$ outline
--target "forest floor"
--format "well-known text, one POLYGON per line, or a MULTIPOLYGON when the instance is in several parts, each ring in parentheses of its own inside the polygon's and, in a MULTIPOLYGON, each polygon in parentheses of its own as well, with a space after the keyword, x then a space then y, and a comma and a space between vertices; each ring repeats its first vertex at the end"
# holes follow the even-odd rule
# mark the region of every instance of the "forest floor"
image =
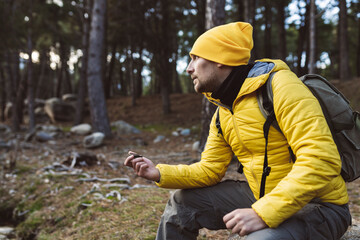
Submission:
MULTIPOLYGON (((131 107, 131 98, 119 97, 109 100, 107 104, 110 121, 124 120, 142 131, 138 134, 121 135, 114 131, 113 139, 109 139, 100 147, 92 150, 86 149, 81 145, 83 137, 69 133, 70 123, 56 123, 64 131, 53 141, 39 143, 34 140, 27 142, 23 141, 25 133, 17 136, 18 141, 25 144, 17 144, 13 150, 6 151, 0 150, 3 169, 0 177, 0 226, 16 227, 16 231, 11 238, 26 239, 154 239, 158 223, 167 201, 173 190, 157 188, 153 183, 135 176, 132 170, 122 165, 130 149, 151 159, 156 163, 187 164, 200 160, 199 153, 192 148, 194 142, 198 140, 200 128, 202 94, 176 94, 171 95, 172 113, 166 117, 162 115, 161 100, 160 96, 145 96, 138 100, 136 107, 131 107), (54 163, 71 163, 75 152, 82 153, 95 154, 97 160, 91 164, 62 169, 54 163), (192 133, 188 136, 174 136, 173 132, 180 128, 189 128, 192 133), (16 160, 16 166, 10 171, 9 160, 16 160), (160 135, 165 137, 162 141, 153 142, 160 135)), ((360 227, 360 179, 347 184, 350 198, 350 206, 354 222, 360 227)), ((360 79, 355 81, 337 85, 351 101, 355 109, 360 109, 360 79)), ((202 229, 198 239, 229 239, 230 234, 227 230, 213 231, 202 229)), ((244 177, 236 172, 236 164, 232 164, 228 170, 225 178, 244 179, 244 177)))

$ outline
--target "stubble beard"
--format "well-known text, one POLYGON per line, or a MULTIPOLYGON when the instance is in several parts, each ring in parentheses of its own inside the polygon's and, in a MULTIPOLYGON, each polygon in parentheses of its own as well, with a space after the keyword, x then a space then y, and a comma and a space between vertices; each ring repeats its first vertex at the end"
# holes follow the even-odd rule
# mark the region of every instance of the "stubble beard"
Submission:
POLYGON ((214 92, 219 86, 218 87, 218 82, 215 74, 213 73, 211 73, 206 80, 202 80, 200 81, 197 77, 194 81, 194 89, 197 93, 214 92))

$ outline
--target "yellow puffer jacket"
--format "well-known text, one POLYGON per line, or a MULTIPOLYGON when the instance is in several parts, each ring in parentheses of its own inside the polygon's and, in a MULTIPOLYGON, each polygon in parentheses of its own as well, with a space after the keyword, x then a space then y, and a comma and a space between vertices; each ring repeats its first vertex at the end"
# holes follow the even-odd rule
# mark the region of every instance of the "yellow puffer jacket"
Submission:
POLYGON ((218 183, 224 175, 234 153, 244 167, 244 172, 254 196, 258 199, 260 187, 264 157, 265 141, 263 134, 263 126, 265 119, 260 111, 256 97, 256 90, 264 84, 271 72, 277 72, 273 78, 272 85, 274 97, 274 109, 276 117, 283 134, 271 126, 269 134, 268 160, 271 171, 266 181, 265 196, 255 202, 252 207, 269 227, 276 227, 303 207, 314 198, 318 198, 323 201, 341 205, 349 202, 345 183, 340 175, 341 165, 340 157, 318 102, 304 84, 292 73, 284 62, 277 60, 264 59, 257 62, 250 72, 233 104, 232 109, 224 108, 219 101, 210 97, 210 93, 204 94, 212 101, 220 106, 220 118, 223 137, 218 134, 215 124, 215 116, 212 120, 208 140, 200 162, 190 165, 156 165, 161 174, 161 179, 157 186, 169 188, 191 188, 209 186, 218 183), (292 164, 288 149, 289 145, 296 156, 296 162, 292 164))

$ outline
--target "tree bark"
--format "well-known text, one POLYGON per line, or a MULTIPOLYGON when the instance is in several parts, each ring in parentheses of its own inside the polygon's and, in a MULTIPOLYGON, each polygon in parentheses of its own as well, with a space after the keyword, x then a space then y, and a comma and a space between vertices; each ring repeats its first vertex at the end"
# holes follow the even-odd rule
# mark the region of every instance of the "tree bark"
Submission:
POLYGON ((124 70, 123 72, 122 67, 120 63, 119 72, 119 77, 120 91, 120 95, 125 96, 127 96, 127 81, 125 81, 125 77, 124 76, 126 72, 124 74, 124 70))
POLYGON ((247 0, 243 1, 245 0, 237 0, 238 8, 238 20, 241 21, 246 21, 245 18, 246 20, 245 15, 245 2, 247 2, 247 0))
POLYGON ((177 63, 176 65, 178 58, 178 53, 175 54, 175 59, 172 63, 173 75, 174 81, 173 92, 176 93, 182 93, 182 90, 180 81, 179 76, 177 72, 177 63))
POLYGON ((0 66, 0 97, 1 95, 0 102, 0 111, 1 117, 0 119, 3 123, 5 120, 5 116, 6 98, 7 98, 6 91, 6 82, 5 77, 4 70, 2 66, 0 66))
POLYGON ((111 137, 111 131, 108 117, 107 112, 107 108, 104 93, 103 83, 102 79, 104 75, 103 76, 104 52, 103 53, 104 45, 104 37, 105 31, 104 27, 105 21, 106 4, 106 0, 95 0, 92 12, 91 28, 90 32, 89 45, 89 55, 87 72, 88 88, 90 108, 92 123, 95 130, 104 133, 106 137, 111 137))
POLYGON ((143 49, 141 48, 139 52, 140 56, 138 60, 137 61, 137 72, 135 82, 136 83, 135 94, 136 98, 138 98, 142 96, 143 91, 142 72, 144 65, 144 63, 142 59, 143 55, 142 53, 143 49))
POLYGON ((196 8, 198 13, 197 16, 196 21, 197 33, 198 35, 202 34, 205 30, 206 8, 207 0, 195 0, 196 4, 196 8))
POLYGON ((12 104, 11 116, 12 128, 13 131, 16 132, 20 130, 20 126, 21 120, 17 110, 18 109, 17 102, 17 94, 16 90, 18 86, 18 77, 19 75, 17 74, 18 70, 17 67, 19 66, 18 63, 18 53, 14 53, 9 51, 8 53, 7 51, 7 66, 8 74, 7 91, 9 95, 9 99, 12 104))
POLYGON ((89 40, 89 36, 90 18, 91 14, 89 10, 90 8, 89 2, 86 0, 84 0, 84 10, 81 15, 82 19, 82 51, 83 55, 81 61, 80 77, 79 81, 78 92, 77 105, 75 119, 74 124, 77 125, 82 123, 84 119, 85 106, 85 102, 87 85, 87 70, 88 60, 89 40), (84 17, 85 13, 88 13, 88 17, 84 17))
POLYGON ((285 19, 285 9, 286 1, 284 0, 279 0, 277 1, 278 19, 278 25, 279 33, 278 40, 279 38, 278 49, 278 57, 283 60, 285 61, 287 56, 286 41, 285 19))
POLYGON ((244 19, 245 21, 250 23, 251 19, 250 14, 251 16, 250 12, 251 14, 250 0, 239 0, 239 2, 243 2, 243 4, 244 10, 243 8, 244 14, 244 19))
POLYGON ((272 58, 272 38, 271 34, 272 22, 272 8, 270 2, 270 0, 264 0, 265 11, 264 16, 265 14, 265 30, 264 39, 265 57, 268 58, 272 58))
POLYGON ((162 19, 161 24, 162 46, 160 46, 161 52, 161 69, 158 69, 158 73, 160 78, 161 98, 162 100, 163 114, 165 115, 170 114, 171 110, 170 93, 170 86, 169 80, 171 65, 169 61, 171 57, 171 52, 170 47, 171 37, 168 30, 170 26, 169 25, 170 18, 169 9, 170 5, 167 0, 160 0, 161 8, 162 19))
POLYGON ((350 80, 349 61, 348 40, 347 19, 347 12, 346 1, 344 0, 339 0, 339 10, 340 8, 339 15, 339 35, 338 33, 339 41, 338 40, 339 44, 340 53, 339 58, 340 56, 339 63, 339 76, 341 81, 345 81, 350 80))
POLYGON ((41 50, 40 53, 40 71, 39 78, 36 88, 35 93, 35 97, 38 98, 45 98, 47 97, 46 93, 47 91, 45 86, 44 85, 49 83, 45 83, 44 81, 48 64, 48 58, 46 50, 41 50))
POLYGON ((64 67, 64 59, 65 57, 63 53, 63 44, 64 43, 60 42, 60 68, 57 69, 57 77, 56 92, 56 96, 57 98, 61 98, 62 92, 63 71, 64 67))
POLYGON ((35 120, 34 107, 34 95, 33 76, 33 72, 32 53, 33 49, 32 34, 32 0, 29 0, 30 7, 29 20, 28 25, 29 23, 28 31, 28 35, 27 39, 28 43, 28 55, 29 55, 27 71, 27 87, 28 106, 29 126, 29 132, 32 132, 35 128, 35 124, 36 124, 35 120))
MULTIPOLYGON (((256 18, 256 12, 257 0, 247 0, 250 1, 249 6, 249 22, 253 27, 253 38, 254 46, 257 46, 258 39, 257 34, 257 28, 256 21, 255 16, 256 18)), ((259 58, 258 48, 256 47, 254 48, 253 48, 251 57, 250 61, 254 61, 259 58)))
MULTIPOLYGON (((297 49, 297 67, 296 71, 297 75, 302 75, 306 72, 302 66, 302 60, 305 47, 306 43, 307 43, 308 27, 308 17, 309 13, 308 8, 309 10, 309 4, 307 4, 306 7, 305 15, 301 15, 301 24, 299 28, 299 34, 297 49)), ((300 10, 300 5, 299 8, 300 10)))
MULTIPOLYGON (((206 25, 207 30, 214 27, 218 25, 224 24, 225 20, 225 0, 207 0, 206 11, 206 22, 205 27, 206 25)), ((209 132, 209 128, 212 117, 216 109, 216 106, 208 101, 205 95, 202 100, 201 121, 200 145, 199 150, 201 152, 204 150, 209 132)))
POLYGON ((115 40, 112 44, 111 49, 111 59, 108 68, 105 84, 104 89, 105 87, 105 98, 108 99, 111 97, 112 78, 116 61, 116 54, 117 44, 115 40))
MULTIPOLYGON (((357 71, 357 77, 360 77, 360 18, 358 18, 358 33, 357 50, 357 65, 356 63, 357 69, 356 67, 357 71)), ((357 3, 358 12, 360 12, 360 2, 357 3)))
POLYGON ((316 9, 315 0, 310 0, 310 15, 309 20, 310 24, 309 25, 309 63, 308 65, 309 73, 314 74, 315 72, 315 60, 316 52, 315 54, 316 48, 315 50, 316 40, 316 32, 315 34, 316 28, 316 22, 315 15, 316 9))
POLYGON ((206 30, 210 29, 214 27, 225 23, 225 0, 207 0, 206 11, 206 17, 205 26, 206 30))

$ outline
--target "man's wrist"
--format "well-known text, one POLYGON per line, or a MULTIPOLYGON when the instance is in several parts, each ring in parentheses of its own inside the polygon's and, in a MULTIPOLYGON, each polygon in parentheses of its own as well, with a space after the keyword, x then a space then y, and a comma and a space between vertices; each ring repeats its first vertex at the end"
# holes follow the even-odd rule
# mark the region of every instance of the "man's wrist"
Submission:
POLYGON ((157 183, 159 183, 161 179, 161 175, 159 169, 156 168, 158 172, 158 179, 154 181, 157 183))

